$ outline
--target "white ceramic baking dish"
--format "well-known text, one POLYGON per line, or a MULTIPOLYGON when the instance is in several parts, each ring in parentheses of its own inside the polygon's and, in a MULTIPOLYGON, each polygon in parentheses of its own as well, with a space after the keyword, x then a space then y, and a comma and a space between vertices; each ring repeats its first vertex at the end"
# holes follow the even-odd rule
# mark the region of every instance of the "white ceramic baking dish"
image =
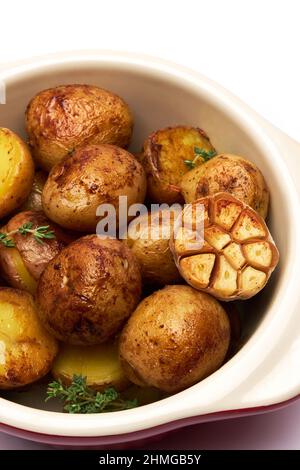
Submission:
POLYGON ((34 440, 69 446, 122 446, 187 424, 271 409, 290 400, 300 394, 300 320, 299 311, 300 289, 300 208, 299 200, 300 178, 300 145, 269 124, 224 89, 193 71, 153 58, 130 54, 94 51, 95 52, 64 53, 0 68, 0 79, 6 83, 6 104, 0 105, 0 126, 10 127, 24 136, 24 110, 29 99, 38 91, 58 84, 75 83, 88 83, 98 85, 120 94, 129 104, 135 115, 135 123, 133 150, 138 150, 147 133, 164 126, 181 123, 200 126, 207 132, 218 150, 239 154, 257 163, 264 175, 271 191, 271 208, 269 224, 281 254, 280 265, 268 286, 260 295, 248 304, 246 326, 249 339, 240 351, 218 371, 203 381, 174 396, 140 408, 121 412, 93 415, 70 415, 47 410, 38 392, 14 393, 0 400, 0 420, 3 431, 34 440))

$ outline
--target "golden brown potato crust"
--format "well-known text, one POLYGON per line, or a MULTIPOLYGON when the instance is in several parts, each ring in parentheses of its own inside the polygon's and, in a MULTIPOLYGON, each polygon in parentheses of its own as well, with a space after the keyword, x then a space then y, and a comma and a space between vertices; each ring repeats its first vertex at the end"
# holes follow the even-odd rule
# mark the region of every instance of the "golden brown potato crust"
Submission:
POLYGON ((143 300, 129 319, 120 337, 120 356, 125 372, 130 380, 139 385, 150 385, 171 393, 177 392, 203 379, 220 367, 224 360, 230 342, 230 327, 228 318, 222 306, 213 298, 206 294, 200 293, 188 286, 168 286, 143 300))
POLYGON ((56 258, 49 263, 42 275, 38 284, 37 297, 40 317, 43 323, 54 336, 61 340, 72 344, 85 345, 99 344, 111 338, 120 329, 139 301, 141 293, 141 277, 138 263, 131 251, 125 244, 117 240, 100 238, 95 235, 90 235, 77 240, 64 249, 56 258))
POLYGON ((22 205, 28 196, 32 187, 34 174, 34 164, 28 147, 18 135, 8 129, 0 127, 0 218, 4 217, 22 205))
POLYGON ((42 226, 50 225, 48 231, 54 231, 55 235, 55 239, 43 240, 43 243, 38 243, 32 234, 23 235, 20 233, 15 233, 10 238, 15 242, 15 248, 10 248, 0 245, 0 266, 4 277, 11 286, 16 288, 29 290, 32 294, 34 290, 29 289, 24 279, 18 269, 18 263, 15 262, 16 250, 21 258, 21 262, 24 263, 25 268, 33 280, 37 281, 47 265, 61 250, 65 245, 71 242, 71 237, 63 232, 61 228, 49 221, 42 212, 30 211, 23 211, 13 217, 1 231, 7 233, 16 230, 26 223, 32 223, 32 229, 42 226))
POLYGON ((181 182, 181 190, 186 203, 190 203, 202 197, 214 195, 219 192, 227 192, 231 194, 247 204, 260 214, 265 219, 267 215, 269 202, 269 191, 263 176, 261 172, 255 164, 239 156, 230 154, 223 154, 215 157, 204 164, 186 173, 181 182))
MULTIPOLYGON (((194 147, 197 147, 207 151, 213 151, 214 148, 205 132, 200 128, 184 126, 174 126, 156 131, 149 135, 144 144, 142 152, 137 158, 141 161, 146 171, 147 177, 147 188, 148 197, 151 201, 170 204, 183 201, 180 191, 180 183, 184 174, 188 172, 189 168, 184 162, 186 160, 193 161, 195 157, 194 147)), ((196 166, 204 164, 202 158, 197 159, 196 166)))
POLYGON ((181 277, 176 266, 169 246, 169 242, 173 227, 175 213, 175 218, 181 212, 180 205, 178 210, 174 213, 168 210, 154 212, 140 216, 133 220, 134 225, 128 232, 128 237, 125 241, 131 249, 140 263, 142 275, 144 282, 148 284, 158 284, 163 285, 180 282, 181 277), (169 226, 170 235, 166 232, 169 226))
POLYGON ((39 379, 48 373, 58 349, 57 342, 41 325, 37 315, 36 307, 30 294, 26 292, 8 288, 1 288, 0 289, 0 389, 9 389, 22 386, 33 382, 39 379))
POLYGON ((123 99, 111 92, 95 86, 87 85, 65 85, 43 91, 37 94, 29 103, 26 112, 26 126, 33 155, 38 165, 48 171, 65 156, 79 146, 94 143, 94 144, 107 143, 125 147, 129 144, 133 127, 133 119, 130 111, 123 99))
POLYGON ((118 210, 119 196, 128 196, 128 206, 135 203, 143 203, 146 190, 146 178, 142 165, 127 151, 115 146, 104 144, 102 145, 89 145, 78 149, 70 156, 54 167, 50 174, 43 191, 42 199, 44 211, 49 218, 63 227, 74 230, 93 233, 100 218, 95 215, 99 204, 110 203, 118 210))

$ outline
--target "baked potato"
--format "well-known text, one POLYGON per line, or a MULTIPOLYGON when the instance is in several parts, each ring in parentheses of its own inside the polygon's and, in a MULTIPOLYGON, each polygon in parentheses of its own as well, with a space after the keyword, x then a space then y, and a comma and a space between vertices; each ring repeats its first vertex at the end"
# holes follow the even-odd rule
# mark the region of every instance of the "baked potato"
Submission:
POLYGON ((186 203, 190 203, 202 197, 214 195, 219 192, 227 192, 250 206, 264 218, 267 216, 269 201, 269 191, 263 176, 261 172, 255 164, 239 156, 230 154, 222 154, 213 158, 202 165, 186 173, 182 179, 181 184, 181 191, 184 197, 186 203))
POLYGON ((128 237, 125 242, 129 246, 140 263, 143 281, 147 284, 157 284, 164 285, 172 283, 180 282, 181 278, 169 247, 169 241, 173 228, 174 220, 181 211, 180 206, 173 210, 165 209, 141 215, 133 220, 130 224, 128 230, 128 237))
POLYGON ((87 386, 95 390, 100 391, 113 386, 116 390, 121 391, 128 387, 130 383, 126 377, 120 364, 118 352, 118 345, 116 341, 110 342, 93 346, 78 346, 62 344, 58 354, 53 364, 51 371, 55 379, 59 379, 65 385, 70 385, 74 375, 86 377, 87 386))
POLYGON ((133 126, 133 119, 129 108, 122 98, 111 92, 95 86, 87 85, 65 85, 45 90, 37 94, 29 103, 26 112, 26 127, 33 156, 39 166, 48 171, 72 151, 80 146, 88 144, 99 144, 106 143, 124 147, 128 145, 131 137, 133 126))
POLYGON ((189 286, 179 285, 165 287, 143 300, 129 319, 121 334, 119 346, 121 363, 129 380, 140 386, 152 386, 169 393, 175 393, 192 385, 206 377, 221 366, 227 353, 230 340, 230 326, 228 318, 221 304, 209 295, 198 292, 189 286))
POLYGON ((9 247, 0 242, 0 268, 3 276, 10 286, 20 289, 28 291, 33 294, 35 293, 38 279, 48 263, 59 253, 64 246, 70 242, 72 238, 69 234, 64 233, 62 229, 48 220, 42 212, 30 211, 24 211, 16 215, 10 219, 6 226, 1 229, 1 233, 7 236, 5 240, 10 240, 9 247), (35 229, 42 228, 42 234, 35 236, 35 229), (21 230, 25 227, 25 231, 21 230))
POLYGON ((22 206, 20 207, 20 211, 43 211, 42 202, 42 192, 47 179, 48 175, 47 173, 41 170, 37 170, 34 175, 33 185, 28 197, 22 206))
POLYGON ((34 164, 28 147, 18 135, 8 129, 0 127, 0 218, 2 218, 21 206, 28 196, 32 188, 34 173, 34 164))
POLYGON ((37 298, 40 318, 45 326, 54 336, 62 341, 76 345, 90 345, 103 343, 113 337, 121 328, 138 303, 141 295, 141 276, 138 262, 128 247, 120 241, 115 239, 103 239, 94 234, 80 238, 62 250, 58 256, 49 263, 40 278, 37 291, 37 298))
POLYGON ((99 205, 109 203, 115 206, 118 218, 119 196, 127 196, 128 206, 135 203, 143 203, 146 190, 146 178, 142 165, 127 151, 115 146, 104 144, 102 145, 89 145, 75 150, 73 154, 56 165, 51 172, 43 189, 42 202, 45 214, 52 220, 65 228, 88 233, 95 232, 96 226, 100 218, 96 213, 99 205))
POLYGON ((39 379, 47 374, 50 369, 58 348, 56 340, 43 328, 39 320, 34 302, 32 297, 29 293, 11 288, 1 287, 0 290, 0 389, 11 389, 29 384, 39 379))
POLYGON ((221 300, 226 301, 241 299, 247 299, 257 294, 267 283, 279 260, 279 254, 271 235, 262 217, 249 206, 227 193, 218 193, 214 195, 199 199, 185 207, 182 218, 185 222, 185 227, 176 227, 170 241, 170 245, 177 266, 182 276, 186 282, 195 288, 206 292, 221 300), (203 206, 204 238, 203 243, 196 239, 197 231, 189 230, 188 223, 196 225, 196 221, 192 219, 196 213, 195 209, 203 206))
POLYGON ((191 165, 195 166, 202 165, 204 161, 203 157, 195 153, 195 148, 201 150, 204 155, 214 154, 215 150, 205 132, 199 128, 184 126, 178 126, 174 127, 170 127, 153 132, 146 140, 139 158, 146 170, 147 178, 148 197, 152 202, 166 203, 170 204, 183 201, 180 191, 180 183, 183 176, 188 172, 191 165))

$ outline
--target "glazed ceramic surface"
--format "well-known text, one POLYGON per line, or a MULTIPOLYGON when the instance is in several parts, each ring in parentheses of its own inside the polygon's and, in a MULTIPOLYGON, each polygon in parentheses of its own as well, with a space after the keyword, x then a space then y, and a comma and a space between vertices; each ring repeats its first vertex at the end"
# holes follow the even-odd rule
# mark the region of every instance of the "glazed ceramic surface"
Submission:
POLYGON ((23 392, 6 393, 0 400, 0 420, 3 430, 33 439, 72 445, 85 445, 127 442, 140 432, 148 436, 163 431, 164 425, 174 428, 188 423, 220 418, 239 412, 243 414, 249 409, 256 409, 284 402, 300 394, 300 318, 298 313, 300 296, 300 224, 299 220, 300 158, 300 145, 274 128, 222 88, 196 73, 166 62, 147 57, 106 52, 83 52, 57 55, 19 64, 10 64, 0 69, 0 79, 6 84, 6 104, 0 105, 0 126, 8 127, 24 136, 24 112, 29 99, 40 90, 60 84, 86 83, 100 86, 120 94, 129 104, 134 114, 135 124, 132 151, 139 151, 144 138, 152 131, 168 125, 182 124, 199 126, 207 132, 218 151, 239 154, 256 163, 263 172, 271 193, 271 208, 268 223, 281 254, 280 264, 266 289, 247 304, 244 314, 245 332, 244 347, 219 370, 203 381, 178 394, 143 407, 121 412, 91 415, 68 415, 45 408, 43 384, 23 392), (58 441, 61 435, 65 441, 58 441))

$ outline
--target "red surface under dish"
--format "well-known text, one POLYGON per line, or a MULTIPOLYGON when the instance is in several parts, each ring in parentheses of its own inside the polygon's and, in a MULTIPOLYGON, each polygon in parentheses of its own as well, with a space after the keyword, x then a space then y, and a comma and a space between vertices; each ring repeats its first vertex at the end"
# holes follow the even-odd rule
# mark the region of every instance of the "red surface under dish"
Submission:
POLYGON ((248 408, 240 410, 231 410, 181 419, 157 426, 148 429, 130 433, 109 436, 89 437, 51 435, 33 432, 17 428, 4 424, 0 423, 0 431, 13 436, 45 444, 67 448, 78 448, 117 449, 122 450, 137 447, 141 447, 145 443, 167 434, 180 428, 196 424, 226 419, 235 418, 264 413, 280 409, 296 401, 300 396, 299 395, 286 401, 271 405, 258 407, 248 408))

